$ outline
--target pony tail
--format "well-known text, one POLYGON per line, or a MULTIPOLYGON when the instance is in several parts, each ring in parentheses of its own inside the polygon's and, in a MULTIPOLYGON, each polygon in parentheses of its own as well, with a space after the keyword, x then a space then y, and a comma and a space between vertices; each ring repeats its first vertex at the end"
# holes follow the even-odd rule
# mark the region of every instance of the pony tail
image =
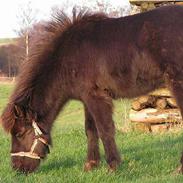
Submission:
POLYGON ((2 112, 1 121, 2 125, 4 129, 7 133, 11 132, 12 129, 15 123, 16 117, 15 111, 14 107, 16 107, 12 104, 8 104, 3 113, 2 112))

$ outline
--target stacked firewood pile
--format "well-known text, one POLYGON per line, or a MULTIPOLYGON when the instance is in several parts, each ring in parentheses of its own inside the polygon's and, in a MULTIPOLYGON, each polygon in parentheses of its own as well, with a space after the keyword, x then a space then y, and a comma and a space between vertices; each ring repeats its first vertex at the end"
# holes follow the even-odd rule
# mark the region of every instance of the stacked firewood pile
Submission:
POLYGON ((167 130, 171 127, 182 123, 182 118, 179 110, 175 100, 170 92, 166 89, 161 89, 153 92, 145 96, 142 96, 136 99, 132 102, 132 108, 130 112, 130 119, 136 129, 139 129, 152 132, 159 132, 167 130))

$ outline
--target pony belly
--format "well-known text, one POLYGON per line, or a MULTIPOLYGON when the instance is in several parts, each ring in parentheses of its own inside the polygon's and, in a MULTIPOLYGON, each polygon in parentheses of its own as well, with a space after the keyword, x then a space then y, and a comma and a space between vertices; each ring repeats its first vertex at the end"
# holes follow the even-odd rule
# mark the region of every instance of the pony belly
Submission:
POLYGON ((148 78, 141 79, 137 79, 132 82, 128 81, 125 84, 124 82, 119 84, 118 82, 118 88, 117 90, 113 90, 112 92, 115 99, 120 98, 134 98, 139 96, 144 95, 156 89, 163 87, 165 84, 164 79, 163 81, 162 77, 158 77, 160 78, 152 78, 148 79, 148 78))

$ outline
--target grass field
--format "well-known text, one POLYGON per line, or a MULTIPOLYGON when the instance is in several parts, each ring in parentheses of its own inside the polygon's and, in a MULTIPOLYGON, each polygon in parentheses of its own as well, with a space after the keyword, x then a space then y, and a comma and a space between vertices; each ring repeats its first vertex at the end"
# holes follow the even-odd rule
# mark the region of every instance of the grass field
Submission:
MULTIPOLYGON (((68 104, 55 122, 52 134, 53 140, 53 148, 51 149, 51 153, 36 172, 27 176, 15 172, 11 169, 9 152, 10 142, 10 136, 4 133, 2 129, 0 129, 0 183, 59 183, 96 183, 118 183, 116 182, 123 183, 131 182, 140 183, 170 183, 183 182, 183 176, 174 173, 174 171, 179 164, 180 155, 183 148, 183 134, 179 132, 174 133, 154 134, 145 134, 137 132, 132 132, 124 133, 119 129, 129 126, 128 120, 126 118, 130 104, 127 100, 123 101, 119 101, 115 102, 114 120, 116 121, 117 132, 116 133, 116 139, 120 153, 124 162, 115 173, 107 173, 106 163, 104 159, 104 151, 101 143, 101 155, 102 160, 99 169, 93 171, 88 173, 83 172, 83 164, 85 160, 86 152, 86 139, 84 129, 84 120, 82 106, 79 102, 73 101, 68 104)), ((0 110, 1 112, 6 103, 10 92, 14 86, 1 83, 0 88, 0 110)))

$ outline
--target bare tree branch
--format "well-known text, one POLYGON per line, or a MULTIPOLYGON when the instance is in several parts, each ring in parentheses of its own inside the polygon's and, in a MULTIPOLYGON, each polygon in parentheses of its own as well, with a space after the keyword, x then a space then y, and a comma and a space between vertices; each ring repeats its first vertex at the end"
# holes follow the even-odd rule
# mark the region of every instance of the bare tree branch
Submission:
POLYGON ((36 9, 35 11, 32 7, 31 1, 28 2, 28 3, 23 6, 20 6, 20 10, 18 15, 17 16, 18 23, 19 25, 19 29, 16 31, 18 35, 24 39, 24 43, 26 59, 28 59, 29 53, 29 33, 34 23, 35 24, 37 22, 36 17, 37 13, 38 13, 36 9))

